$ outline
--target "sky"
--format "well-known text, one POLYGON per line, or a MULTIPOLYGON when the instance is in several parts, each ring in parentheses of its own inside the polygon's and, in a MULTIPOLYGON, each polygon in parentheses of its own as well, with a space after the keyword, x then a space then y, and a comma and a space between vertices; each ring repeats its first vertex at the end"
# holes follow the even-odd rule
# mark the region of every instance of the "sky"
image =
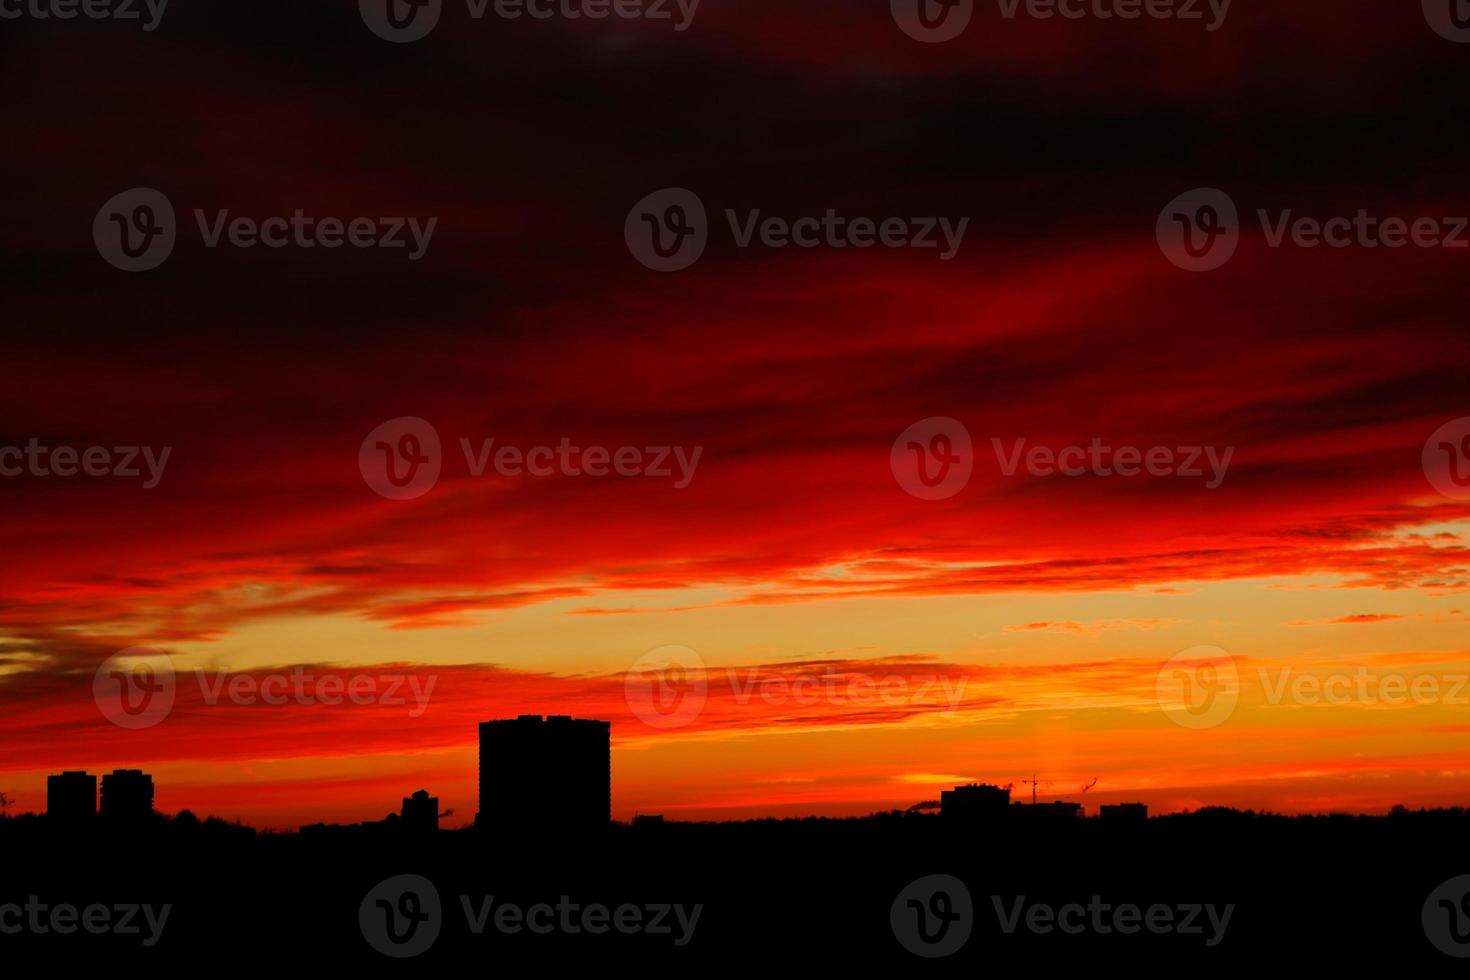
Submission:
POLYGON ((691 23, 476 19, 452 3, 425 39, 390 45, 367 31, 352 2, 174 1, 155 31, 114 23, 19 23, 0 77, 15 94, 0 173, 16 192, 0 229, 4 349, 0 447, 135 447, 140 476, 64 476, 30 467, 0 480, 0 788, 16 811, 42 809, 48 772, 142 767, 155 775, 158 805, 278 828, 379 818, 422 786, 465 824, 476 810, 475 722, 529 712, 611 720, 614 814, 696 819, 862 813, 917 804, 971 780, 1088 804, 1141 799, 1160 812, 1217 804, 1298 812, 1464 804, 1470 689, 1470 506, 1425 461, 1470 412, 1467 252, 1447 247, 1274 247, 1257 216, 1466 216, 1463 47, 1431 32, 1419 10, 1356 1, 1234 8, 1217 31, 1181 21, 1009 20, 982 3, 961 38, 930 45, 905 37, 881 2, 704 0, 691 23), (426 249, 209 246, 193 213, 437 220, 426 249), (726 216, 823 217, 969 219, 959 249, 741 246, 726 216), (159 189, 178 213, 178 243, 159 268, 126 273, 100 256, 91 230, 103 202, 136 186, 159 189), (1177 268, 1154 235, 1164 205, 1197 186, 1224 189, 1242 215, 1237 252, 1208 273, 1177 268), (664 187, 690 189, 709 212, 709 243, 696 263, 675 273, 645 268, 623 235, 633 205, 664 187), (1052 452, 1095 444, 1201 465, 1201 476, 1010 466, 1020 446, 1052 452), (101 694, 116 663, 173 671, 171 707, 142 728, 115 724, 101 694), (425 449, 438 477, 398 500, 377 447, 425 449), (936 433, 970 441, 944 497, 915 488, 914 460, 937 461, 936 433), (544 471, 497 472, 494 450, 544 451, 544 471), (662 475, 621 475, 607 462, 624 448, 662 475))

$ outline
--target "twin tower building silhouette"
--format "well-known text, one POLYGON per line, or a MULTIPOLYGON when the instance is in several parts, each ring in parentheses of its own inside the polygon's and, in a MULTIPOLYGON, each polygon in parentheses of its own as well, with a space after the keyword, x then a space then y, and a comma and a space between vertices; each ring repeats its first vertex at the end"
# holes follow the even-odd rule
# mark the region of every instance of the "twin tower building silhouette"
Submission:
MULTIPOLYGON (((474 824, 488 830, 540 831, 593 830, 607 827, 611 820, 610 722, 559 716, 522 715, 514 719, 485 721, 479 724, 479 811, 474 824)), ((47 815, 51 822, 81 822, 97 815, 97 777, 77 770, 47 777, 47 815)), ((118 770, 102 777, 101 814, 104 819, 143 818, 152 814, 154 793, 152 777, 138 770, 118 770)), ((422 790, 403 800, 403 826, 407 829, 438 829, 437 799, 422 790)))

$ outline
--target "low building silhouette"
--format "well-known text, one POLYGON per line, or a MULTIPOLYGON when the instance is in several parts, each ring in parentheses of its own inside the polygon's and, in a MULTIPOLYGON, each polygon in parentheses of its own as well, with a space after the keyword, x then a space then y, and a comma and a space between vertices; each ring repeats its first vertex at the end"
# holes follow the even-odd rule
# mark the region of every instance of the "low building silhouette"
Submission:
POLYGON ((153 815, 154 787, 152 776, 139 770, 119 769, 102 777, 100 814, 104 819, 118 821, 136 821, 148 819, 153 815))
POLYGON ((947 819, 959 819, 966 820, 1003 819, 1010 810, 1010 789, 987 784, 969 784, 941 792, 940 809, 941 816, 947 819))
MULTIPOLYGON (((313 836, 331 835, 432 834, 439 830, 439 798, 430 796, 427 790, 420 789, 408 797, 401 798, 401 812, 389 812, 380 820, 366 820, 356 823, 344 824, 320 822, 299 826, 299 832, 304 835, 313 836)), ((444 811, 446 816, 454 811, 444 811)))
POLYGON ((1136 824, 1145 823, 1148 818, 1148 808, 1146 804, 1140 803, 1103 804, 1099 811, 1100 818, 1112 824, 1136 824))
POLYGON ((430 796, 426 790, 422 789, 402 800, 399 828, 410 833, 432 833, 438 831, 439 809, 439 798, 430 796))
POLYGON ((556 716, 523 715, 513 720, 492 720, 479 724, 479 812, 475 823, 480 827, 527 831, 607 828, 611 817, 610 722, 556 716))
POLYGON ((47 777, 47 818, 53 822, 71 825, 85 823, 96 816, 98 785, 96 776, 82 771, 64 771, 47 777))
POLYGON ((1011 808, 1017 816, 1034 823, 1068 823, 1081 819, 1084 814, 1082 804, 1065 801, 1051 801, 1025 804, 1017 803, 1011 808))

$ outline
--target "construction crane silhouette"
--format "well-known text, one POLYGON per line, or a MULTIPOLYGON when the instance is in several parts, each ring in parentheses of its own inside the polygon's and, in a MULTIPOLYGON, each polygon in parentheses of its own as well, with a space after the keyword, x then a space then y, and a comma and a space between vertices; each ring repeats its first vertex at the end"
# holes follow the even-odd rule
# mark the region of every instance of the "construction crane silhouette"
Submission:
MULTIPOLYGON (((1036 773, 1029 779, 1022 778, 1021 783, 1031 787, 1031 805, 1037 804, 1037 795, 1038 787, 1042 785, 1049 785, 1051 781, 1045 780, 1040 780, 1036 773)), ((1099 777, 1094 777, 1092 781, 1081 787, 1081 793, 1084 794, 1097 785, 1099 781, 1099 777)), ((1004 789, 1011 790, 1011 784, 1008 784, 1004 789)))

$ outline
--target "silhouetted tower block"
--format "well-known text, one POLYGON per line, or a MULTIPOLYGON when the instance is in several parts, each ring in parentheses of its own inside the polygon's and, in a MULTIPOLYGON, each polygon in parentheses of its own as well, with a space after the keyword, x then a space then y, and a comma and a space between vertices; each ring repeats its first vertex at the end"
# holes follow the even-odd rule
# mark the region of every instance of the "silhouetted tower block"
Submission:
POLYGON ((153 815, 154 789, 152 777, 139 770, 120 769, 103 776, 101 784, 101 816, 107 820, 126 821, 145 820, 153 815))
POLYGON ((1004 819, 1009 812, 1010 800, 1010 789, 987 784, 970 784, 941 792, 941 817, 964 820, 991 820, 1004 819))
POLYGON ((84 823, 95 817, 97 810, 97 777, 82 771, 65 771, 60 774, 47 776, 47 816, 50 821, 72 825, 84 823))
POLYGON ((1123 825, 1136 825, 1146 823, 1148 818, 1148 808, 1146 804, 1140 803, 1119 803, 1121 804, 1101 805, 1099 812, 1099 816, 1110 824, 1123 825))
POLYGON ((422 789, 403 799, 400 817, 402 830, 411 833, 432 833, 438 831, 439 809, 439 798, 429 796, 427 791, 422 789))
POLYGON ((497 720, 480 723, 480 811, 476 823, 481 826, 530 830, 553 829, 606 829, 611 818, 610 722, 556 716, 523 715, 513 720, 497 720))

